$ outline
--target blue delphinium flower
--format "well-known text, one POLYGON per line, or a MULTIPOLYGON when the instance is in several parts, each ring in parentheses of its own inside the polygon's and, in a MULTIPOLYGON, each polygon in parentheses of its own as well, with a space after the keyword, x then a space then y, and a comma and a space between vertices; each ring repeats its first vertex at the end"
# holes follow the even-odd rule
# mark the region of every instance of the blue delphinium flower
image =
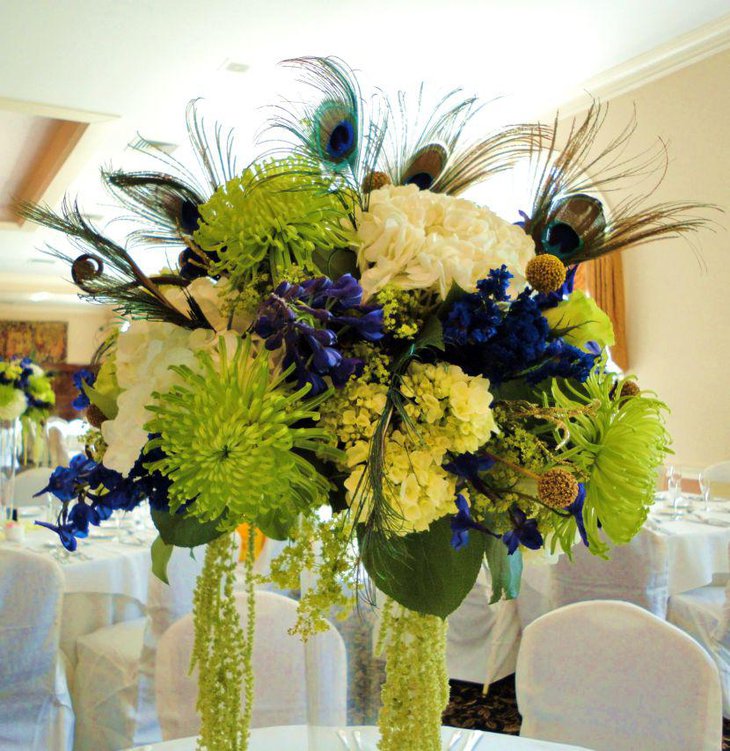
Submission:
POLYGON ((253 330, 266 341, 265 345, 268 350, 275 350, 283 346, 285 350, 284 367, 294 366, 294 373, 300 387, 309 382, 312 394, 322 393, 328 387, 324 377, 329 376, 334 386, 340 389, 351 377, 361 375, 364 363, 360 359, 344 356, 338 346, 340 336, 349 331, 367 341, 379 341, 383 336, 383 312, 381 306, 362 306, 362 289, 355 278, 346 273, 334 282, 326 277, 311 279, 298 284, 283 282, 261 305, 253 330))
POLYGON ((591 352, 587 352, 565 342, 561 339, 556 339, 548 344, 544 354, 547 359, 536 369, 527 374, 526 381, 535 384, 546 378, 554 378, 558 377, 574 379, 582 383, 586 381, 595 365, 597 355, 591 352))
POLYGON ((511 304, 495 334, 485 344, 480 353, 482 373, 495 383, 500 383, 528 368, 539 360, 547 349, 550 327, 547 321, 542 315, 535 301, 530 295, 529 290, 524 290, 511 304))
POLYGON ((453 460, 443 465, 445 470, 460 477, 462 480, 467 481, 478 491, 484 494, 488 494, 484 483, 478 475, 489 470, 495 465, 495 460, 488 456, 479 455, 471 453, 465 453, 456 456, 453 460))
POLYGON ((96 375, 87 369, 83 368, 74 373, 72 377, 74 385, 78 389, 79 393, 72 402, 73 409, 81 411, 90 405, 90 401, 84 389, 84 384, 91 386, 95 383, 96 375))
POLYGON ((566 269, 566 276, 565 280, 559 289, 549 293, 539 293, 534 297, 541 310, 547 309, 555 307, 568 296, 573 292, 575 277, 578 268, 578 264, 566 269))
POLYGON ((68 467, 56 467, 50 476, 48 485, 33 495, 36 497, 49 492, 65 503, 70 501, 77 496, 80 488, 87 484, 90 473, 97 467, 96 462, 79 453, 72 458, 68 467))
POLYGON ((46 522, 36 521, 35 524, 39 526, 44 527, 58 534, 62 545, 68 550, 72 552, 76 550, 77 546, 77 542, 75 534, 76 529, 74 524, 68 523, 60 523, 56 525, 46 522))
POLYGON ((578 483, 579 490, 575 499, 565 510, 573 515, 576 521, 579 533, 584 546, 589 547, 589 545, 583 517, 583 509, 586 493, 586 489, 584 483, 578 483))
POLYGON ((503 535, 502 539, 508 549, 508 554, 511 555, 516 551, 520 544, 530 549, 537 550, 543 546, 543 539, 541 534, 538 529, 536 519, 528 519, 524 511, 514 504, 510 510, 510 515, 513 525, 513 529, 503 535))
POLYGON ((460 492, 456 497, 455 501, 457 508, 457 514, 451 519, 450 524, 452 532, 451 545, 455 550, 460 550, 468 544, 470 530, 474 530, 496 537, 500 537, 483 525, 473 519, 467 500, 460 492))

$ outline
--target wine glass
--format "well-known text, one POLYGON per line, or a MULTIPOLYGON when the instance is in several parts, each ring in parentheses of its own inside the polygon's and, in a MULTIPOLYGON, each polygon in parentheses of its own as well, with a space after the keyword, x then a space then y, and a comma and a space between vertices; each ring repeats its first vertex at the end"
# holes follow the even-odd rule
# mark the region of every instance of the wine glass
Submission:
POLYGON ((707 514, 710 510, 710 502, 712 497, 710 481, 705 472, 701 472, 699 476, 699 485, 703 502, 703 511, 707 514))
POLYGON ((667 481, 669 498, 672 504, 673 512, 672 520, 679 519, 685 513, 685 509, 682 503, 682 491, 681 487, 682 481, 682 474, 679 467, 672 465, 667 469, 667 481))

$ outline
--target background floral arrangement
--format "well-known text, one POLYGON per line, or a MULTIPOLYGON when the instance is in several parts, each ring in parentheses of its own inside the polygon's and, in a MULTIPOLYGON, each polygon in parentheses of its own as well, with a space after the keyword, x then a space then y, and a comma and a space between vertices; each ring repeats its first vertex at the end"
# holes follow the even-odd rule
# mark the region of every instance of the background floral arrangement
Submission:
POLYGON ((319 568, 318 583, 302 597, 297 631, 306 638, 325 626, 331 605, 348 606, 351 588, 375 586, 387 596, 379 645, 389 659, 381 719, 381 749, 438 749, 440 716, 448 696, 444 658, 445 620, 472 588, 484 560, 490 567, 495 599, 517 594, 523 553, 541 549, 570 551, 577 539, 598 556, 631 539, 641 528, 652 500, 656 468, 668 450, 663 402, 607 369, 607 349, 613 342, 612 324, 590 297, 572 287, 577 264, 641 243, 699 228, 692 203, 645 207, 642 194, 615 207, 609 218, 594 193, 630 178, 633 162, 616 158, 630 137, 630 128, 601 152, 593 145, 605 113, 597 106, 560 138, 556 126, 516 125, 476 141, 467 141, 463 130, 479 106, 454 91, 431 113, 409 113, 405 95, 393 106, 380 96, 365 100, 351 71, 337 59, 306 58, 293 61, 318 95, 311 105, 278 108, 270 125, 284 135, 282 146, 238 171, 231 136, 216 128, 212 139, 192 107, 187 122, 204 180, 166 156, 162 171, 102 173, 113 195, 142 222, 129 242, 177 248, 178 266, 145 276, 126 249, 95 230, 75 203, 66 200, 61 213, 27 205, 27 217, 67 234, 82 253, 69 261, 73 279, 87 297, 114 305, 129 326, 113 334, 98 353, 98 374, 78 377, 93 425, 86 454, 52 473, 48 488, 63 504, 55 529, 68 549, 99 520, 148 500, 160 536, 153 546, 153 566, 162 578, 173 546, 209 545, 196 599, 195 663, 200 665, 201 748, 246 748, 252 691, 253 577, 249 575, 249 615, 246 634, 230 611, 230 532, 243 521, 291 544, 273 564, 272 578, 283 586, 297 582, 303 568, 319 568), (529 157, 537 169, 532 203, 516 225, 461 196, 468 188, 529 157), (233 655, 245 665, 226 682, 215 679, 233 655), (239 695, 243 682, 247 699, 243 709, 222 699, 239 695))
POLYGON ((0 420, 12 421, 21 418, 38 421, 46 418, 55 402, 55 395, 52 388, 50 376, 28 357, 14 357, 0 361, 0 420))

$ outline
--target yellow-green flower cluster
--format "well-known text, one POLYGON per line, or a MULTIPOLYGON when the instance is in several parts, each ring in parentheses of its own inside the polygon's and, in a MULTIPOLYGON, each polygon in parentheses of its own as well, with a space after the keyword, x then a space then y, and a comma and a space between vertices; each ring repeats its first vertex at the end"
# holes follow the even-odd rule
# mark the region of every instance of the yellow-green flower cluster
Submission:
POLYGON ((303 640, 331 628, 328 619, 333 612, 341 621, 348 617, 355 604, 357 554, 353 547, 351 530, 343 528, 342 517, 324 521, 316 517, 303 517, 298 529, 287 546, 271 563, 270 581, 283 590, 302 590, 299 600, 296 624, 289 630, 292 635, 299 635, 303 640))
MULTIPOLYGON (((413 362, 402 380, 401 393, 408 401, 405 409, 413 427, 399 426, 387 435, 384 456, 385 497, 396 515, 389 532, 400 535, 426 530, 433 521, 453 511, 457 478, 442 468, 448 452, 458 453, 473 452, 486 443, 496 427, 490 407, 492 399, 487 379, 469 376, 456 366, 442 363, 436 365, 413 362)), ((368 419, 380 416, 380 401, 376 401, 369 414, 363 415, 363 432, 360 440, 350 441, 346 451, 347 463, 353 470, 345 483, 351 502, 355 499, 368 511, 370 499, 362 487, 369 451, 369 439, 375 428, 375 424, 364 426, 368 419)))
POLYGON ((207 253, 216 253, 219 259, 213 266, 213 272, 227 275, 235 288, 243 289, 263 262, 267 262, 275 279, 293 263, 309 271, 316 271, 313 252, 327 253, 337 248, 347 247, 351 240, 352 231, 347 212, 337 194, 332 192, 311 164, 299 158, 289 158, 265 161, 250 166, 243 174, 221 186, 207 202, 201 206, 199 226, 194 235, 195 242, 207 253))
POLYGON ((397 338, 407 339, 415 337, 423 326, 425 309, 422 300, 424 293, 419 290, 407 290, 391 285, 387 285, 375 295, 375 302, 383 307, 383 324, 384 330, 390 332, 397 338))
MULTIPOLYGON (((351 380, 322 407, 320 425, 326 431, 336 436, 341 445, 350 452, 357 446, 360 453, 367 452, 367 445, 374 432, 378 419, 382 414, 387 404, 387 388, 384 384, 367 382, 364 378, 351 380)), ((348 457, 348 464, 352 463, 348 457)))
POLYGON ((201 751, 240 751, 247 748, 253 704, 253 672, 252 657, 255 622, 255 603, 253 583, 253 557, 250 545, 246 563, 246 575, 247 613, 245 634, 240 621, 234 591, 236 561, 230 535, 224 535, 208 543, 203 570, 198 579, 194 595, 193 608, 195 632, 191 663, 191 669, 197 666, 199 687, 197 709, 201 719, 201 732, 197 748, 201 751), (245 702, 242 710, 241 699, 242 688, 245 695, 245 702))
POLYGON ((405 608, 388 599, 383 609, 383 618, 377 648, 379 654, 384 653, 386 658, 386 681, 381 692, 382 704, 379 719, 381 737, 378 743, 378 751, 402 751, 407 748, 422 751, 441 751, 441 717, 449 698, 449 686, 446 659, 447 622, 437 616, 421 614, 405 608))
POLYGON ((489 381, 481 376, 469 376, 458 366, 446 363, 424 364, 414 361, 402 381, 401 393, 411 401, 406 410, 412 419, 427 426, 421 431, 423 439, 444 452, 461 453, 474 452, 486 443, 492 433, 498 431, 491 408, 492 396, 489 390, 489 381))

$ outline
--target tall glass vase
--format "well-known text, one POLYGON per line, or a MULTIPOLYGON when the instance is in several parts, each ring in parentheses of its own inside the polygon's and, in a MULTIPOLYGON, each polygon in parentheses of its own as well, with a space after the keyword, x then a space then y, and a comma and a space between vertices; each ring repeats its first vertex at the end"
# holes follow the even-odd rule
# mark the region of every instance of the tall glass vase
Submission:
POLYGON ((18 442, 20 433, 18 420, 1 420, 0 425, 0 512, 1 516, 0 521, 5 521, 10 515, 13 504, 13 497, 15 476, 17 465, 18 442))
MULTIPOLYGON (((384 662, 375 652, 379 622, 379 609, 362 599, 354 610, 348 613, 330 612, 328 616, 330 629, 312 636, 304 643, 307 699, 307 751, 325 751, 339 746, 338 736, 352 749, 364 748, 374 751, 375 743, 372 728, 377 724, 380 705, 380 696, 385 674, 384 662), (368 725, 370 730, 362 729, 368 725)), ((307 570, 302 577, 302 593, 314 584, 314 576, 307 570)))

